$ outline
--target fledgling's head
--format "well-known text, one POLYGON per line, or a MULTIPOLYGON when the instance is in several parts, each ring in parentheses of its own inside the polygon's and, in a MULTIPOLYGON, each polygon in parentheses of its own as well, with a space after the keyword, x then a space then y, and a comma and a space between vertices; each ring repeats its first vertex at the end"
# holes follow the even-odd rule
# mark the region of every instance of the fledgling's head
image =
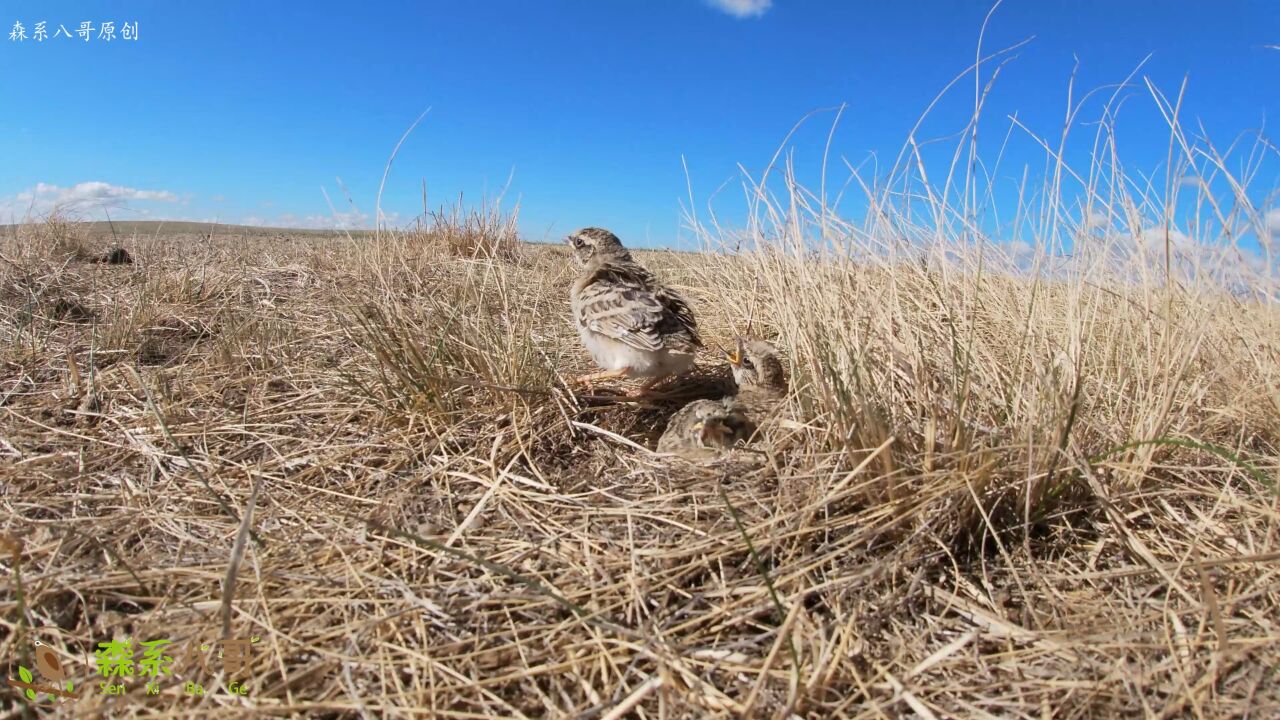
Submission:
POLYGON ((756 426, 744 409, 731 403, 703 399, 691 402, 672 417, 657 445, 658 452, 677 454, 692 460, 712 458, 722 451, 736 447, 740 443, 746 443, 755 432, 756 426))
POLYGON ((707 405, 705 410, 700 407, 693 428, 695 442, 703 448, 733 448, 737 443, 747 441, 754 431, 755 426, 742 410, 717 404, 707 405))
POLYGON ((615 234, 602 228, 588 227, 576 231, 567 236, 566 242, 572 248, 573 258, 576 265, 583 267, 595 257, 612 257, 625 260, 631 259, 629 253, 615 234))
POLYGON ((736 383, 740 390, 764 390, 783 395, 788 387, 784 366, 778 350, 769 342, 762 340, 749 340, 741 337, 737 339, 735 350, 726 354, 736 383))

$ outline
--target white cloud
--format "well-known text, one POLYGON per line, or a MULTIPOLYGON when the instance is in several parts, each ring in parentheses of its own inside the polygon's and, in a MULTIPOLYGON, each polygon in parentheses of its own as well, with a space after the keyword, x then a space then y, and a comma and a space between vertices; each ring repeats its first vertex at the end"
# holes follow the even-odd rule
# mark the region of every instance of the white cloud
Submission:
MULTIPOLYGON (((45 183, 38 183, 33 187, 11 196, 0 197, 0 222, 17 221, 42 217, 56 211, 81 212, 98 208, 120 209, 129 207, 129 202, 177 202, 178 198, 174 193, 166 190, 144 190, 97 181, 89 181, 66 187, 45 183)), ((137 213, 146 214, 150 211, 134 209, 137 213)))
MULTIPOLYGON (((101 220, 103 208, 114 218, 145 219, 204 222, 191 217, 180 208, 190 202, 190 196, 180 196, 168 190, 141 189, 99 181, 90 181, 68 186, 40 183, 12 195, 0 197, 0 223, 38 221, 56 212, 62 212, 77 220, 101 220)), ((296 215, 288 212, 273 214, 261 211, 244 216, 237 224, 271 227, 307 229, 372 229, 373 216, 351 206, 347 212, 336 211, 325 214, 296 215)), ((388 227, 396 227, 403 219, 400 213, 383 211, 382 222, 388 227)), ((268 201, 261 203, 264 208, 273 208, 277 203, 268 201)), ((224 195, 216 195, 213 201, 221 203, 227 199, 224 195)), ((237 222, 225 217, 220 222, 237 222)))
POLYGON ((309 215, 299 220, 290 215, 291 227, 330 229, 355 229, 371 227, 371 217, 365 213, 354 209, 350 212, 334 212, 328 215, 309 215))
MULTIPOLYGON (((373 227, 372 218, 369 214, 354 209, 349 212, 336 212, 329 214, 316 214, 300 216, 290 213, 283 213, 271 218, 266 218, 256 215, 245 216, 238 224, 258 226, 299 229, 369 229, 373 227)), ((400 213, 383 211, 383 226, 394 227, 400 222, 401 217, 400 213)))
POLYGON ((1269 233, 1273 236, 1280 238, 1280 206, 1269 211, 1265 217, 1265 225, 1269 233))
POLYGON ((742 19, 762 16, 772 5, 772 0, 707 0, 708 4, 715 8, 735 17, 742 19))
MULTIPOLYGON (((1265 266, 1263 258, 1252 251, 1214 239, 1202 240, 1171 228, 1167 235, 1171 261, 1187 269, 1195 268, 1197 272, 1207 271, 1220 278, 1230 278, 1241 272, 1253 272, 1265 266)), ((1162 227, 1146 227, 1138 235, 1125 234, 1118 236, 1122 243, 1116 250, 1122 258, 1141 259, 1158 267, 1165 262, 1166 230, 1162 227), (1130 243, 1127 248, 1123 243, 1130 243)))
POLYGON ((1101 229, 1108 227, 1110 223, 1110 219, 1107 213, 1096 209, 1088 212, 1082 219, 1082 230, 1101 229))
POLYGON ((1167 233, 1164 227, 1146 227, 1138 235, 1132 238, 1143 248, 1149 250, 1162 250, 1167 239, 1170 247, 1176 250, 1187 252, 1196 248, 1200 245, 1186 234, 1178 230, 1170 228, 1167 233))
POLYGON ((1031 255, 1035 249, 1031 244, 1023 240, 1014 240, 1007 243, 1007 254, 1015 258, 1019 258, 1031 255))

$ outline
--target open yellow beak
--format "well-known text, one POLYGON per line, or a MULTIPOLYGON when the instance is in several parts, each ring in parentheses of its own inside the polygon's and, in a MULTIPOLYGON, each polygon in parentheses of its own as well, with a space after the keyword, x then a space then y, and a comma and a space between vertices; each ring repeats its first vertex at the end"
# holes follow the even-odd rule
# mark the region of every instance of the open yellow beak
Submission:
POLYGON ((691 429, 699 442, 705 442, 707 431, 704 421, 697 421, 692 425, 691 429))
POLYGON ((726 359, 735 367, 741 365, 742 361, 743 361, 744 351, 743 343, 739 339, 733 352, 725 352, 726 359))
POLYGON ((740 364, 742 357, 740 348, 734 352, 727 351, 717 344, 715 346, 728 362, 734 365, 740 364))

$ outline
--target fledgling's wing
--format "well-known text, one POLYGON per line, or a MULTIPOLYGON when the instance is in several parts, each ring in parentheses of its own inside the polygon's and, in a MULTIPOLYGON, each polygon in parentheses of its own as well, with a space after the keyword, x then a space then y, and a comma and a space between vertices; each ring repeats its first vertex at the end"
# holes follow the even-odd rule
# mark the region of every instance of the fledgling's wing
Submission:
POLYGON ((674 291, 662 285, 642 267, 628 263, 615 263, 599 266, 578 293, 578 322, 590 330, 644 351, 672 350, 692 353, 701 345, 693 315, 686 302, 674 291))

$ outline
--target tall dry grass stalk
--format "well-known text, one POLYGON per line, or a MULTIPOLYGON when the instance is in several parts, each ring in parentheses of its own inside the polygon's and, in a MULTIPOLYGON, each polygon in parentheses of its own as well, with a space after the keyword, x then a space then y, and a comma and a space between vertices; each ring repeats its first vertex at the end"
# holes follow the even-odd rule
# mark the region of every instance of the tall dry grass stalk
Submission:
POLYGON ((571 268, 563 248, 515 245, 514 216, 494 210, 438 213, 422 231, 381 231, 371 237, 168 236, 140 231, 126 239, 134 266, 84 263, 113 240, 54 223, 9 229, 0 247, 0 532, 23 538, 21 576, 11 558, 0 559, 0 657, 15 657, 40 639, 80 678, 92 674, 86 651, 107 637, 168 638, 184 649, 223 635, 256 636, 249 696, 183 694, 181 681, 222 687, 229 678, 182 663, 158 696, 136 683, 120 698, 88 692, 70 707, 81 715, 239 716, 246 712, 337 717, 1266 717, 1280 712, 1277 451, 1280 418, 1280 327, 1268 237, 1260 262, 1235 261, 1233 245, 1248 228, 1264 233, 1263 212, 1230 156, 1184 136, 1171 103, 1152 92, 1168 113, 1173 157, 1168 182, 1140 181, 1117 161, 1110 105, 1096 131, 1090 168, 1069 168, 1060 141, 1044 142, 1050 168, 1040 188, 1024 187, 1012 222, 996 226, 973 125, 960 137, 951 166, 929 173, 914 138, 891 174, 854 181, 869 212, 849 221, 825 181, 807 190, 785 162, 748 181, 749 221, 737 232, 689 217, 708 250, 736 245, 740 254, 643 252, 642 259, 689 296, 709 342, 725 344, 743 328, 776 339, 789 355, 794 391, 765 444, 701 467, 647 451, 679 400, 626 404, 570 393, 562 380, 588 366, 566 311, 571 268))
MULTIPOLYGON (((814 419, 811 446, 826 450, 833 469, 892 440, 876 457, 883 479, 945 472, 985 507, 969 521, 991 526, 991 512, 1016 511, 1023 534, 1068 496, 1079 496, 1092 472, 1105 470, 1121 488, 1137 489, 1172 478, 1160 465, 1175 458, 1188 462, 1229 458, 1228 470, 1264 495, 1275 486, 1252 463, 1271 464, 1280 434, 1280 368, 1268 348, 1276 338, 1275 265, 1265 258, 1271 242, 1243 184, 1226 174, 1226 161, 1209 145, 1189 145, 1175 124, 1170 130, 1186 149, 1171 187, 1196 187, 1195 210, 1176 213, 1177 200, 1132 195, 1133 183, 1110 164, 1079 171, 1054 163, 1052 177, 1089 178, 1087 185, 1042 187, 1037 204, 1014 209, 1032 227, 1050 227, 1032 243, 999 241, 949 201, 945 189, 928 187, 922 167, 910 157, 877 188, 862 183, 871 212, 861 225, 844 220, 786 171, 775 189, 764 179, 746 178, 752 210, 745 231, 725 231, 690 221, 706 249, 749 248, 704 266, 699 282, 727 286, 733 314, 791 348, 799 386, 795 412, 814 419), (1239 240, 1252 232, 1260 238, 1263 257, 1241 249, 1239 240), (1215 192, 1225 187, 1232 209, 1225 210, 1215 192)), ((1098 134, 1109 145, 1113 129, 1104 122, 1098 134)))

